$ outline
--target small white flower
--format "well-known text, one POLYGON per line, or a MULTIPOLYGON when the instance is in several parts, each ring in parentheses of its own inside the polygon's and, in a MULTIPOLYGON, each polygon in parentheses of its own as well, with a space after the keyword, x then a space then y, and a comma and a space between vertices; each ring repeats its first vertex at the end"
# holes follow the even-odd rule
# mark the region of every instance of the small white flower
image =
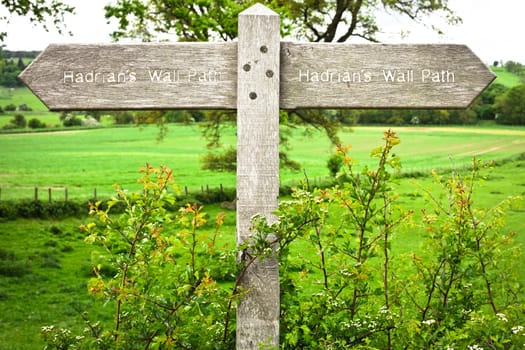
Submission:
POLYGON ((523 330, 524 328, 523 326, 519 325, 517 326, 511 328, 513 329, 511 329, 513 334, 517 334, 523 330))
POLYGON ((386 306, 382 306, 378 311, 378 313, 383 314, 388 314, 389 312, 389 311, 386 306))
POLYGON ((342 328, 345 329, 350 329, 354 326, 353 323, 346 322, 342 322, 341 325, 342 328))
POLYGON ((468 350, 483 350, 483 348, 476 344, 472 345, 470 345, 468 346, 468 350))
POLYGON ((500 321, 507 322, 508 322, 508 319, 507 319, 505 314, 501 313, 497 313, 496 315, 500 321))
POLYGON ((362 324, 360 320, 352 320, 351 322, 350 320, 351 326, 358 328, 359 328, 363 325, 362 324))
POLYGON ((429 325, 436 323, 436 320, 432 319, 428 319, 430 320, 426 320, 422 321, 422 324, 429 325))
POLYGON ((53 331, 54 327, 53 325, 49 326, 45 326, 41 327, 41 331, 44 332, 49 332, 53 331))
POLYGON ((460 312, 462 312, 462 314, 467 315, 471 313, 473 311, 470 309, 464 309, 460 312))

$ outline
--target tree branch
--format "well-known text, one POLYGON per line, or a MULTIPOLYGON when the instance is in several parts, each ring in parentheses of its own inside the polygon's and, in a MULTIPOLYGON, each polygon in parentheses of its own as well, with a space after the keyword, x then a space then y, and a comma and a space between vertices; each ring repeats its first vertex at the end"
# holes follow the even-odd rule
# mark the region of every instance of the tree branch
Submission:
POLYGON ((363 0, 357 0, 354 5, 350 10, 351 16, 351 23, 346 33, 340 37, 337 41, 339 42, 343 42, 347 40, 350 36, 354 35, 354 32, 357 27, 358 21, 358 15, 361 9, 363 4, 363 0))

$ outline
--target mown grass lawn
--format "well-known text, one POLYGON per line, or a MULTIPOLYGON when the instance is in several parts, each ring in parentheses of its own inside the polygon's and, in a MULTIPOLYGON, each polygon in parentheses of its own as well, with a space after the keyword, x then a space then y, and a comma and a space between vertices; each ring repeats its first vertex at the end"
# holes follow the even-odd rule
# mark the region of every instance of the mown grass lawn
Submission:
POLYGON ((0 264, 2 273, 0 279, 0 349, 42 349, 43 345, 38 334, 41 326, 52 324, 64 327, 71 327, 80 332, 82 325, 80 315, 76 310, 86 310, 102 321, 111 317, 111 312, 87 294, 87 281, 90 277, 92 248, 83 242, 83 235, 78 228, 82 219, 68 219, 59 222, 36 220, 18 220, 0 223, 0 234, 2 241, 0 248, 0 264))
MULTIPOLYGON (((189 126, 172 124, 164 140, 157 142, 158 129, 152 126, 143 128, 133 127, 92 129, 45 133, 7 134, 0 135, 0 177, 1 199, 32 199, 35 187, 56 188, 55 198, 64 198, 64 187, 68 188, 69 198, 79 200, 92 199, 94 187, 101 198, 111 196, 115 182, 131 190, 137 188, 136 180, 138 169, 148 163, 154 166, 165 165, 173 169, 177 184, 194 192, 206 187, 217 188, 221 186, 235 188, 235 175, 231 173, 218 173, 201 170, 201 159, 206 153, 205 140, 201 137, 198 125, 189 126)), ((513 157, 525 151, 525 128, 435 127, 392 127, 401 136, 401 143, 396 151, 401 158, 404 172, 427 171, 433 168, 450 168, 468 165, 473 156, 489 160, 513 157)), ((326 162, 336 149, 321 132, 314 132, 309 136, 304 136, 299 128, 292 139, 290 157, 301 164, 302 171, 281 170, 281 183, 294 185, 306 175, 312 180, 329 175, 326 162)), ((383 131, 388 127, 356 127, 341 132, 341 142, 352 146, 351 156, 357 158, 359 166, 367 164, 370 150, 380 145, 383 131)), ((227 147, 236 145, 235 128, 229 128, 224 131, 223 145, 227 147)))

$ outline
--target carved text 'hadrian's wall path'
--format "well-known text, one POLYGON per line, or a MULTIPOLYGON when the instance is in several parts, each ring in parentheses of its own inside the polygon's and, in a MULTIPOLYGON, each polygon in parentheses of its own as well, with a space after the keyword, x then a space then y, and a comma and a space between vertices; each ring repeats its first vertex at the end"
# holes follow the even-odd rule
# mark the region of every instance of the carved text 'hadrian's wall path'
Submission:
MULTIPOLYGON (((237 98, 237 43, 175 43, 169 44, 115 45, 50 45, 20 77, 51 110, 72 109, 164 109, 189 108, 212 109, 235 109, 237 98)), ((315 44, 282 42, 280 53, 280 109, 311 108, 466 108, 494 78, 493 73, 464 45, 381 45, 315 44)))

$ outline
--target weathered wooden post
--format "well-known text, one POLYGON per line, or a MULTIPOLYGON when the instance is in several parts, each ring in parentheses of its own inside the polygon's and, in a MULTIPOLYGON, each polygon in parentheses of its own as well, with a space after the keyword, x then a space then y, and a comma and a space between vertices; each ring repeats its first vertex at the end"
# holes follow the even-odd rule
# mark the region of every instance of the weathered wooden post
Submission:
MULTIPOLYGON (((279 189, 279 87, 280 23, 278 14, 257 3, 239 15, 238 29, 239 35, 238 49, 237 124, 237 243, 241 244, 250 238, 251 219, 256 213, 266 217, 271 221, 273 211, 277 208, 279 189)), ((237 334, 236 343, 237 349, 258 349, 261 342, 276 347, 279 343, 279 286, 278 263, 276 258, 268 258, 251 264, 242 281, 242 287, 247 293, 240 301, 237 311, 237 334)))

